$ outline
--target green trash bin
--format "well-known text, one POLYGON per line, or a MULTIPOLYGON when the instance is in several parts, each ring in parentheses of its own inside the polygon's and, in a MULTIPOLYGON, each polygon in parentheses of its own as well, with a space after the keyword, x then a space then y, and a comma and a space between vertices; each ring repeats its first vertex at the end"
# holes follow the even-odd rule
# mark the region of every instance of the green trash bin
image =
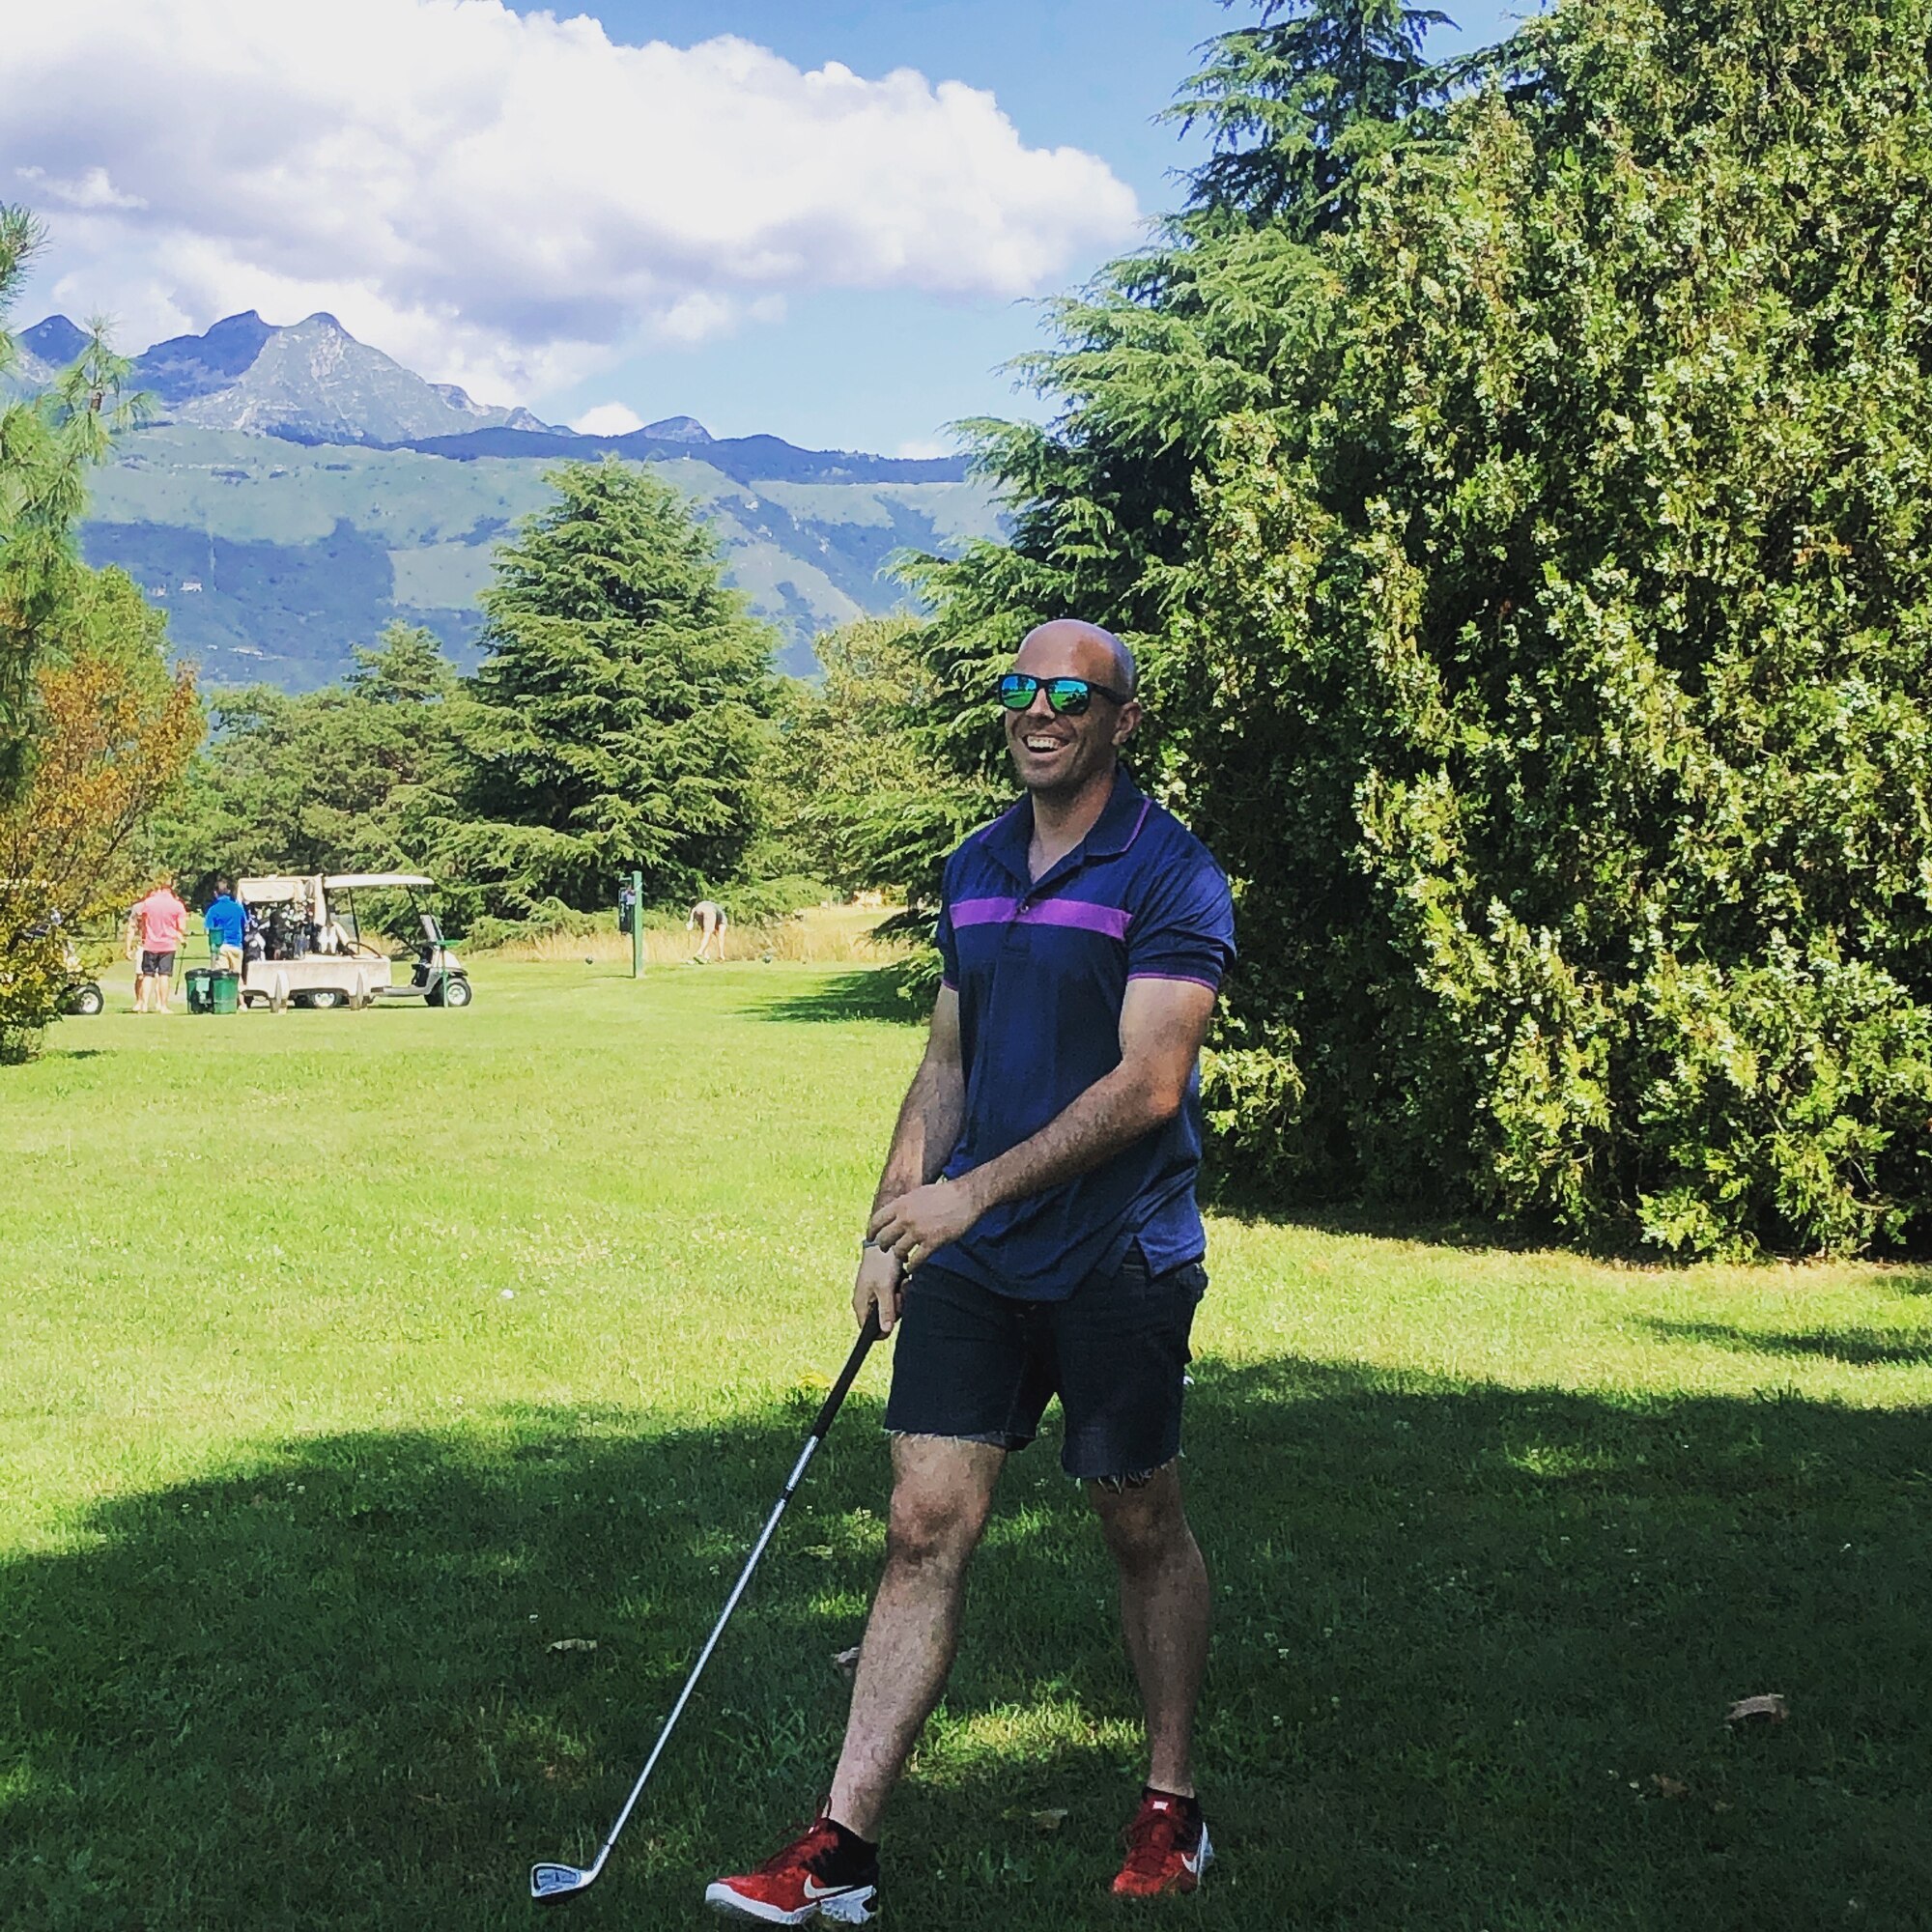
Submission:
POLYGON ((215 969, 209 974, 211 1005, 209 1009, 215 1014, 234 1014, 240 1010, 240 975, 232 970, 215 969))
POLYGON ((212 982, 215 976, 212 969, 189 969, 184 977, 188 1009, 191 1013, 207 1013, 213 1010, 212 982))

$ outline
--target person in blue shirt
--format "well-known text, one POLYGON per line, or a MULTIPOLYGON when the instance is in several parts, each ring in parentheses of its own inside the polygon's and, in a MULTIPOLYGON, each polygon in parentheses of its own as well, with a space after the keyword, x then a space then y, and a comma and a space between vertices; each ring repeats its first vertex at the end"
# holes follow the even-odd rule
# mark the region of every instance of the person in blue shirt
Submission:
POLYGON ((243 908, 233 895, 229 882, 218 878, 215 883, 215 895, 203 917, 212 956, 218 968, 239 972, 242 969, 246 916, 243 908))
POLYGON ((1192 1780, 1191 1735, 1208 1645, 1210 1602, 1204 1563, 1184 1514, 1177 1463, 1191 1319, 1207 1283, 1196 1184, 1203 1138, 1196 1065, 1222 977, 1235 956, 1232 898, 1227 879, 1199 841, 1136 785, 1119 762, 1142 719, 1131 653, 1099 626, 1063 619, 1031 631, 996 693, 1022 798, 962 843, 947 864, 937 939, 945 970, 923 1058, 902 1106, 874 1204, 854 1289, 855 1314, 899 1329, 887 1411, 895 1472, 886 1563, 861 1650, 843 1749, 826 1807, 808 1833, 754 1872, 716 1881, 706 1902, 763 1923, 864 1918, 877 1891, 877 1836, 888 1796, 944 1687, 955 1648, 966 1566, 985 1525, 1003 1463, 1030 1441, 1053 1395, 1064 1410, 1063 1467, 1085 1484, 1118 1570, 1124 1637, 1146 1709, 1150 1770, 1114 1891, 1130 1897, 1194 1889, 1212 1853, 1192 1780))

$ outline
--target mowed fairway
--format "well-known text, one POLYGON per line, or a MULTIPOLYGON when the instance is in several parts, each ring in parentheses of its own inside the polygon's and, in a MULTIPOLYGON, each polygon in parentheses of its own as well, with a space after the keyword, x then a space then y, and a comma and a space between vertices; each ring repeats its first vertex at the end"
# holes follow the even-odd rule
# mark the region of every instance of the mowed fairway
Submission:
MULTIPOLYGON (((531 1861, 587 1858, 621 1800, 846 1347, 855 1237, 919 1033, 873 1014, 864 975, 787 965, 651 969, 481 963, 470 1010, 185 1017, 67 1022, 39 1065, 0 1071, 0 1926, 44 1932, 526 1927, 531 1861)), ((1932 1281, 1882 1268, 1653 1271, 1282 1224, 1217 1224, 1198 1341, 1186 1464, 1219 1612, 1200 1770, 1222 1860, 1198 1900, 1121 1911, 1102 1895, 1137 1784, 1137 1727, 1103 1554, 1046 1438, 1013 1463, 973 1586, 961 1662, 893 1818, 884 1888, 887 1925, 1442 1928, 1909 1927, 1932 1923, 1932 1281), (1790 1721, 1732 1734, 1720 1719, 1734 1697, 1786 1694, 1790 1721)), ((582 1928, 694 1925, 704 1880, 763 1856, 811 1811, 829 1777, 847 1690, 831 1658, 856 1641, 883 1542, 882 1356, 834 1432, 605 1880, 559 1914, 582 1928)))

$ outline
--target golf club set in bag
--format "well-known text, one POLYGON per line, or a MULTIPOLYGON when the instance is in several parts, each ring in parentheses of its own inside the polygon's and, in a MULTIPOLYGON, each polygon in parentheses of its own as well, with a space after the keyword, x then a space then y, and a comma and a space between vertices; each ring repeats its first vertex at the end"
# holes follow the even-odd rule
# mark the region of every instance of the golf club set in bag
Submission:
POLYGON ((573 1896, 588 1889, 603 1871, 614 1844, 637 1804, 727 1623, 741 1600, 787 1505, 829 1431, 880 1331, 876 1309, 870 1311, 847 1360, 826 1397, 794 1465, 655 1742, 643 1768, 592 1862, 584 1868, 554 1861, 535 1864, 530 1873, 530 1894, 536 1900, 554 1900, 573 1896))

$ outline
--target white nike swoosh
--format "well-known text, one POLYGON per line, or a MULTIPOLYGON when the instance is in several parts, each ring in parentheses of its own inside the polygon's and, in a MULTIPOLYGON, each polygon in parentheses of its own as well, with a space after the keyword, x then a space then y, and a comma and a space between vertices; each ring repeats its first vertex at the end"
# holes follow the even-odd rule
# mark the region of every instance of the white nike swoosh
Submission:
POLYGON ((809 1900, 815 1901, 858 1889, 851 1886, 820 1886, 809 1876, 804 1881, 804 1896, 809 1900))

